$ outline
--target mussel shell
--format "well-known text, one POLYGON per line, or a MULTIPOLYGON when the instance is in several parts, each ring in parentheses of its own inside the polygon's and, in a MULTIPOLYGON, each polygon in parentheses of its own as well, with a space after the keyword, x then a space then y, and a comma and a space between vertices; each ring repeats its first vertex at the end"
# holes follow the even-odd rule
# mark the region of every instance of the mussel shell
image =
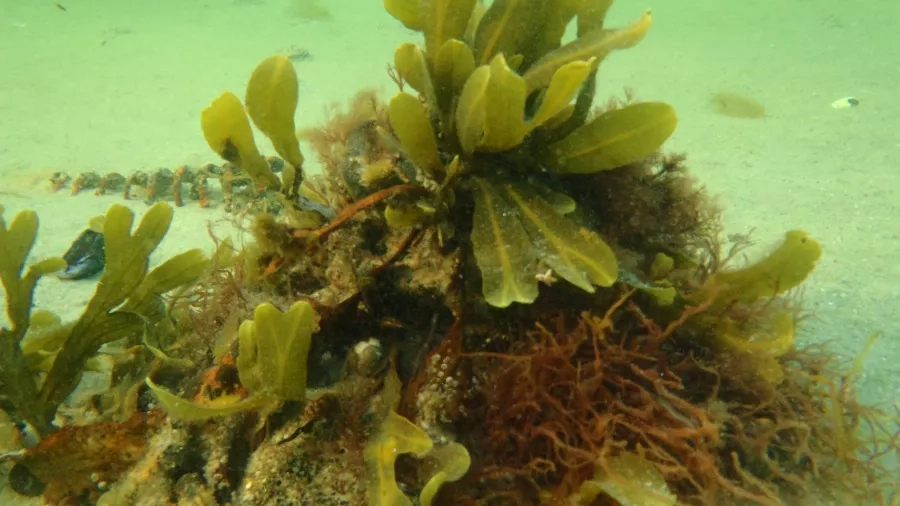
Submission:
POLYGON ((103 234, 87 228, 77 238, 63 256, 68 268, 58 274, 59 279, 77 280, 91 277, 102 271, 105 266, 105 250, 103 234))

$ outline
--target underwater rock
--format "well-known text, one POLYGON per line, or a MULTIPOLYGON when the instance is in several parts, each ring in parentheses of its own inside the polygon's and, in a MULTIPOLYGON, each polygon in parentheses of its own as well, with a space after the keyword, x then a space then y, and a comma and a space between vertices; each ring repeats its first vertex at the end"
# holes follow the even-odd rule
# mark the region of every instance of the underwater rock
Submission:
POLYGON ((10 483, 16 492, 30 497, 43 494, 46 504, 70 504, 73 498, 98 495, 142 458, 147 449, 149 439, 162 425, 165 415, 159 410, 146 413, 136 413, 123 422, 109 421, 86 425, 69 425, 58 430, 32 448, 3 456, 16 464, 10 477, 10 483))
POLYGON ((105 265, 105 250, 103 234, 87 228, 77 238, 63 256, 67 265, 66 269, 58 274, 59 279, 72 280, 78 280, 91 277, 102 271, 105 265))

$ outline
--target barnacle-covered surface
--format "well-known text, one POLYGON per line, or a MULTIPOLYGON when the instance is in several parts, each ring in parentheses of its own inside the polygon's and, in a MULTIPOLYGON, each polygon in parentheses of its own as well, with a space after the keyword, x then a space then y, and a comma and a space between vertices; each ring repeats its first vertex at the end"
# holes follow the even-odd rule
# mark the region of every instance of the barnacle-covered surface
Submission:
MULTIPOLYGON (((15 427, 0 419, 0 429, 17 435, 15 448, 4 448, 15 490, 61 504, 423 505, 654 504, 896 504, 898 484, 889 466, 900 450, 895 414, 859 404, 853 395, 861 361, 843 364, 824 348, 797 349, 794 338, 806 317, 796 291, 814 271, 823 247, 804 230, 788 231, 781 245, 757 261, 740 264, 747 238, 724 240, 716 208, 688 174, 683 156, 658 151, 678 123, 672 106, 626 98, 594 106, 597 67, 608 53, 638 44, 652 24, 649 10, 623 29, 603 26, 610 0, 495 1, 488 7, 474 0, 385 0, 386 10, 425 41, 398 46, 390 72, 400 91, 386 102, 364 91, 322 126, 301 131, 326 169, 321 176, 306 173, 293 121, 300 95, 288 57, 268 57, 252 72, 244 98, 225 91, 202 114, 203 135, 226 169, 207 172, 221 181, 224 198, 253 240, 240 244, 219 238, 210 259, 192 251, 147 273, 146 259, 171 221, 171 208, 157 203, 133 235, 121 207, 112 207, 104 224, 108 266, 97 291, 103 301, 89 306, 91 328, 67 325, 31 307, 31 286, 62 264, 50 259, 22 271, 37 228, 36 216, 25 213, 3 229, 1 268, 12 325, 0 333, 0 401, 15 427), (82 369, 89 370, 101 342, 117 341, 108 393, 63 402, 82 369), (255 144, 251 123, 272 141, 280 158, 266 159, 255 144), (55 358, 30 342, 62 344, 55 358), (575 41, 561 44, 568 23, 578 25, 575 41), (53 404, 35 402, 49 380, 53 404)), ((156 177, 179 194, 178 171, 156 177)), ((79 185, 107 189, 102 177, 85 176, 79 185)))

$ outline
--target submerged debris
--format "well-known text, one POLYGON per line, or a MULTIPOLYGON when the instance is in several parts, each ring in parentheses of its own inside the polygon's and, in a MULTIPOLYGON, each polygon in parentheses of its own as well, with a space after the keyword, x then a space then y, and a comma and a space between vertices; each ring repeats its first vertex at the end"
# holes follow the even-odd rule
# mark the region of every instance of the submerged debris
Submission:
MULTIPOLYGON (((145 203, 151 204, 164 199, 171 199, 176 207, 184 206, 187 198, 197 202, 201 208, 207 208, 220 198, 227 211, 242 210, 265 198, 266 193, 250 184, 250 179, 241 173, 235 164, 226 163, 222 165, 206 164, 196 169, 183 165, 174 169, 162 168, 151 172, 137 171, 126 177, 116 172, 103 174, 93 171, 78 174, 74 179, 66 172, 55 172, 49 179, 53 192, 59 192, 71 183, 70 195, 77 195, 87 189, 94 189, 94 195, 101 196, 109 193, 120 192, 124 200, 133 199, 136 194, 143 194, 145 203), (209 180, 219 181, 219 188, 210 190, 209 180), (210 200, 211 192, 215 193, 215 199, 210 200), (187 192, 184 191, 184 185, 188 185, 187 192)), ((285 162, 277 157, 268 157, 267 161, 274 172, 279 173, 285 162)))

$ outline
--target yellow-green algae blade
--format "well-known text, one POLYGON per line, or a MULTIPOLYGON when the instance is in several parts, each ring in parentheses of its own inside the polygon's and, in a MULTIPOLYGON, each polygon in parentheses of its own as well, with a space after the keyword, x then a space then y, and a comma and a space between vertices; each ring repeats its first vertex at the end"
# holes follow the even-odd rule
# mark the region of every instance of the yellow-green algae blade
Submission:
POLYGON ((526 70, 524 77, 529 92, 545 87, 550 81, 553 75, 561 66, 573 61, 595 58, 598 65, 611 51, 632 47, 641 41, 652 23, 652 17, 648 9, 643 16, 628 26, 617 30, 595 30, 546 54, 526 70))
POLYGON ((299 142, 295 133, 294 116, 298 101, 298 79, 291 60, 282 54, 265 58, 252 73, 247 86, 245 100, 247 112, 254 123, 272 142, 279 155, 295 168, 301 167, 304 160, 299 148, 299 142))
POLYGON ((395 461, 400 454, 411 453, 421 457, 433 448, 433 442, 423 430, 407 419, 390 410, 382 424, 379 432, 371 443, 366 446, 364 453, 368 478, 368 506, 412 506, 412 502, 402 491, 396 482, 395 461))
POLYGON ((201 421, 219 417, 223 417, 251 410, 259 409, 274 403, 275 399, 262 395, 257 395, 242 399, 227 397, 223 400, 209 404, 201 404, 193 402, 175 395, 153 382, 150 378, 146 378, 146 383, 171 419, 182 421, 201 421))
POLYGON ((742 330, 734 320, 725 317, 719 326, 718 343, 727 349, 749 353, 759 357, 779 358, 793 349, 794 345, 796 329, 796 317, 791 311, 778 311, 766 318, 751 329, 742 330))
POLYGON ((451 39, 446 41, 439 51, 433 67, 433 83, 435 99, 438 107, 446 117, 448 123, 452 122, 451 110, 454 98, 459 94, 475 67, 473 54, 468 45, 458 39, 451 39))
POLYGON ((613 0, 573 0, 576 5, 577 15, 577 34, 580 37, 603 27, 606 15, 609 9, 613 5, 613 0))
POLYGON ((603 464, 598 463, 595 470, 595 476, 582 484, 579 493, 580 503, 586 505, 591 504, 603 492, 622 506, 676 506, 677 496, 671 493, 663 476, 648 460, 637 454, 628 452, 611 458, 606 458, 603 464))
POLYGON ((397 47, 394 54, 394 65, 399 75, 415 90, 429 101, 433 95, 434 91, 424 53, 417 45, 410 43, 404 43, 397 47))
POLYGON ((225 160, 237 165, 259 184, 275 189, 281 188, 281 182, 271 170, 266 160, 260 154, 254 140, 251 127, 243 106, 237 96, 230 92, 224 92, 201 112, 201 129, 210 148, 225 160))
POLYGON ((111 303, 117 305, 134 294, 145 278, 149 264, 149 258, 169 230, 173 217, 173 208, 166 203, 157 203, 146 212, 136 230, 132 233, 134 214, 127 208, 118 204, 111 206, 106 215, 103 232, 107 263, 94 297, 88 307, 86 313, 103 308, 108 308, 111 303))
POLYGON ((504 188, 509 198, 517 207, 521 222, 530 238, 534 250, 540 259, 567 281, 588 292, 594 292, 593 285, 608 287, 616 281, 618 274, 617 260, 613 251, 596 233, 585 228, 580 227, 567 218, 557 213, 553 206, 525 186, 506 183, 504 188))
POLYGON ((449 39, 462 39, 464 35, 477 0, 420 0, 419 13, 425 38, 426 53, 429 60, 433 63, 442 45, 449 39))
POLYGON ((487 8, 483 2, 477 1, 474 7, 467 25, 465 33, 462 39, 469 47, 474 47, 474 42, 476 34, 484 15, 485 15, 487 8))
POLYGON ((521 143, 526 133, 524 122, 524 110, 527 97, 524 80, 508 66, 503 55, 499 54, 489 63, 490 75, 484 93, 484 107, 483 136, 478 145, 480 149, 488 151, 503 151, 513 148, 521 143))
POLYGON ((158 203, 147 210, 136 229, 132 232, 134 214, 127 207, 117 204, 112 205, 107 212, 103 229, 104 242, 106 253, 106 265, 93 296, 84 312, 75 324, 69 337, 65 342, 42 385, 40 396, 48 409, 55 409, 74 389, 86 362, 104 344, 126 336, 143 333, 145 323, 144 316, 125 310, 117 311, 141 284, 147 273, 150 256, 162 240, 170 227, 173 215, 172 207, 165 203, 158 203))
POLYGON ((537 111, 527 124, 527 128, 529 132, 541 126, 565 109, 576 95, 590 73, 595 59, 587 61, 575 61, 565 64, 555 72, 544 94, 537 111))
POLYGON ((551 145, 548 163, 552 171, 559 173, 576 174, 592 173, 612 169, 640 161, 656 152, 674 131, 677 125, 677 115, 670 105, 660 102, 649 102, 630 105, 604 113, 577 129, 564 139, 551 145))
POLYGON ((484 134, 485 108, 486 108, 485 95, 491 75, 491 69, 487 64, 475 69, 468 78, 461 92, 455 114, 456 130, 458 139, 463 151, 467 154, 473 153, 481 141, 484 134))
POLYGON ((256 308, 253 320, 244 321, 239 328, 239 353, 237 359, 237 365, 241 382, 250 392, 261 392, 283 399, 303 401, 306 393, 307 361, 313 331, 316 324, 314 311, 306 301, 297 301, 285 313, 268 303, 259 304, 256 308))
POLYGON ((172 257, 153 269, 146 275, 141 284, 136 288, 123 308, 147 316, 144 310, 149 307, 151 301, 161 295, 177 288, 194 282, 207 271, 210 262, 203 250, 199 249, 192 249, 172 257))
POLYGON ((473 50, 477 65, 486 64, 498 55, 503 54, 509 57, 519 53, 518 48, 526 38, 535 35, 529 32, 527 24, 529 12, 538 10, 532 8, 534 3, 520 0, 495 0, 487 9, 482 17, 475 35, 473 50))
POLYGON ((567 27, 584 3, 593 3, 597 0, 548 0, 535 2, 528 10, 532 20, 527 32, 531 35, 527 38, 527 43, 520 46, 518 51, 523 55, 523 68, 528 68, 537 60, 551 51, 559 48, 567 27))
POLYGON ((786 233, 782 244, 763 259, 747 267, 739 269, 723 270, 716 273, 696 293, 691 295, 691 299, 699 302, 713 295, 719 303, 728 304, 736 301, 743 302, 752 302, 758 299, 772 297, 798 286, 812 273, 822 253, 821 245, 806 232, 801 230, 793 230, 786 233))
POLYGON ((389 14, 402 23, 409 29, 418 31, 422 30, 422 24, 420 14, 420 8, 421 0, 384 0, 384 5, 385 9, 389 14))
POLYGON ((38 281, 43 275, 55 272, 66 267, 65 261, 60 258, 49 258, 38 262, 25 269, 25 263, 36 240, 39 224, 38 214, 30 210, 18 212, 8 227, 2 217, 2 207, 0 207, 0 275, 6 294, 7 316, 12 327, 11 331, 21 339, 28 327, 34 289, 38 281))
POLYGON ((428 460, 436 463, 436 471, 422 489, 419 498, 420 506, 431 506, 435 496, 442 485, 448 482, 459 480, 466 474, 471 464, 471 457, 464 446, 455 442, 438 447, 434 447, 426 456, 428 460))
POLYGON ((0 327, 0 384, 4 384, 6 401, 13 408, 15 415, 31 423, 42 436, 52 431, 51 419, 56 406, 49 408, 41 401, 33 371, 27 364, 40 362, 33 357, 26 357, 19 346, 31 326, 33 317, 35 324, 43 323, 37 313, 33 316, 31 311, 35 286, 43 275, 65 268, 66 262, 60 258, 51 258, 40 261, 25 270, 25 263, 36 240, 39 222, 36 212, 23 210, 14 217, 8 228, 3 217, 3 209, 0 205, 0 277, 6 293, 6 306, 10 329, 0 327))
POLYGON ((525 69, 546 53, 559 47, 562 38, 568 25, 587 0, 495 0, 483 15, 473 38, 473 46, 477 62, 483 65, 499 54, 504 54, 512 67, 518 68, 520 63, 525 69), (513 66, 514 54, 517 64, 513 66))
POLYGON ((537 195, 551 205, 556 212, 561 215, 565 215, 571 213, 576 210, 577 206, 576 201, 564 193, 557 191, 535 181, 528 181, 528 189, 533 192, 537 193, 537 195))
POLYGON ((453 91, 461 90, 469 76, 475 67, 473 54, 468 45, 461 41, 456 39, 451 39, 445 42, 438 53, 434 74, 436 83, 440 86, 444 86, 453 91))
POLYGON ((538 297, 537 281, 535 277, 537 258, 528 235, 519 220, 518 213, 515 208, 492 182, 481 178, 474 178, 475 207, 471 237, 475 259, 482 276, 482 291, 487 302, 496 307, 508 307, 512 302, 531 303, 538 297))
POLYGON ((70 328, 62 322, 59 316, 49 311, 37 309, 32 311, 30 322, 26 334, 26 339, 22 342, 20 347, 24 356, 50 352, 55 353, 61 347, 68 335, 70 328))
POLYGON ((389 114, 392 128, 400 140, 405 152, 417 166, 430 176, 442 165, 439 155, 436 136, 425 107, 417 98, 403 91, 394 96, 389 105, 389 114))

